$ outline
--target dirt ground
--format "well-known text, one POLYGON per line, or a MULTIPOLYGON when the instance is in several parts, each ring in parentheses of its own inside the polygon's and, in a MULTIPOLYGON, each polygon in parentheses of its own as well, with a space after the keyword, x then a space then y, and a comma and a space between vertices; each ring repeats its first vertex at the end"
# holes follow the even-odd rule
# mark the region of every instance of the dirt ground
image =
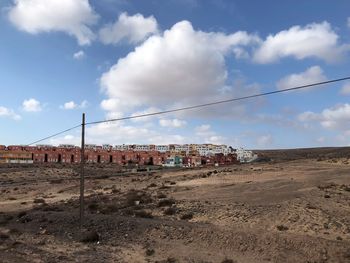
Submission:
POLYGON ((77 169, 67 166, 43 167, 0 167, 0 262, 199 262, 240 262, 350 262, 350 161, 345 158, 332 159, 307 159, 206 168, 193 170, 160 171, 153 173, 143 172, 135 174, 122 175, 115 173, 113 167, 86 170, 88 176, 95 177, 86 179, 85 217, 83 226, 79 229, 79 183, 77 169))

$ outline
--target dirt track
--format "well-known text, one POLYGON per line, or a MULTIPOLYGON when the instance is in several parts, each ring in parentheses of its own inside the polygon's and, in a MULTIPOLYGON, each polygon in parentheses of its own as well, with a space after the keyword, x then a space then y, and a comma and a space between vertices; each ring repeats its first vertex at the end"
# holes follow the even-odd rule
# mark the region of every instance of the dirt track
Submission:
POLYGON ((59 180, 78 178, 70 167, 10 169, 0 169, 0 254, 2 262, 225 262, 268 262, 350 262, 350 166, 346 160, 321 161, 316 159, 226 167, 210 168, 161 173, 103 177, 97 180, 86 180, 86 219, 83 229, 79 231, 77 194, 79 190, 78 180, 59 180))

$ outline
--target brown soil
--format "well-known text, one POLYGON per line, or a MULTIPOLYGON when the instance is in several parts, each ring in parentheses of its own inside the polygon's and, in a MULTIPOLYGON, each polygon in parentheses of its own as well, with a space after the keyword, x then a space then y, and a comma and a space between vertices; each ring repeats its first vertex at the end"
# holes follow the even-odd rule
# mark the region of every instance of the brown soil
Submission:
POLYGON ((305 159, 210 168, 192 170, 162 171, 152 174, 145 173, 122 175, 116 172, 114 177, 112 168, 100 167, 89 172, 95 179, 86 179, 85 217, 83 227, 79 229, 79 184, 77 170, 69 166, 0 168, 0 262, 214 262, 350 262, 350 165, 345 155, 337 159, 305 159))

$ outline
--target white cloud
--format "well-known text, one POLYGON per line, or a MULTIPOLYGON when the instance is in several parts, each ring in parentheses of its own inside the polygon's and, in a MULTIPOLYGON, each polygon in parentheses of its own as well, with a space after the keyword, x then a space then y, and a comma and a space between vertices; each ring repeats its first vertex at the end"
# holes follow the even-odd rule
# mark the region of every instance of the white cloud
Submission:
POLYGON ((266 134, 268 135, 263 135, 258 137, 257 140, 257 145, 260 147, 271 147, 271 146, 273 142, 273 138, 271 134, 266 134))
POLYGON ((227 72, 225 62, 225 56, 229 55, 235 47, 244 47, 258 42, 258 38, 254 35, 249 35, 244 32, 237 32, 228 36, 222 33, 195 31, 189 21, 183 21, 174 25, 171 29, 167 30, 160 36, 156 35, 149 38, 125 57, 118 60, 117 64, 113 65, 109 71, 104 73, 101 78, 101 87, 109 98, 100 104, 105 109, 117 111, 122 111, 135 107, 145 107, 156 106, 162 108, 185 105, 225 98, 234 94, 235 90, 229 89, 224 89, 227 79, 227 72))
POLYGON ((346 82, 342 87, 340 93, 340 94, 345 95, 350 95, 350 82, 346 82))
MULTIPOLYGON (((150 114, 161 111, 161 110, 155 107, 150 107, 144 110, 135 112, 132 114, 130 115, 133 117, 137 116, 150 114)), ((133 122, 141 122, 150 121, 155 116, 150 116, 148 117, 143 117, 132 119, 133 122)))
POLYGON ((209 136, 207 139, 206 137, 204 143, 217 144, 224 144, 226 140, 226 138, 222 136, 216 135, 211 135, 213 136, 209 136))
POLYGON ((147 141, 151 144, 158 144, 162 145, 169 144, 181 144, 190 143, 191 141, 187 137, 180 135, 176 135, 169 134, 165 135, 161 135, 153 136, 147 141))
POLYGON ((73 101, 68 102, 64 103, 64 105, 60 108, 68 110, 73 109, 75 109, 78 105, 73 101))
POLYGON ((208 124, 203 124, 201 125, 196 127, 195 130, 197 135, 200 136, 205 136, 209 134, 207 133, 211 134, 211 130, 210 132, 211 126, 208 124))
POLYGON ((254 55, 254 61, 258 63, 268 63, 275 62, 284 57, 293 57, 299 60, 311 57, 313 57, 331 62, 341 59, 343 52, 349 49, 349 46, 341 46, 338 42, 339 37, 331 27, 331 26, 327 21, 322 23, 315 23, 309 24, 304 27, 298 26, 294 26, 287 30, 281 31, 275 35, 269 35, 259 48, 256 51, 254 55))
POLYGON ((21 116, 17 114, 11 109, 1 106, 0 107, 0 117, 7 117, 11 118, 15 120, 20 120, 21 118, 21 116))
POLYGON ((210 125, 208 124, 202 124, 202 125, 195 127, 195 134, 198 138, 199 139, 199 143, 203 143, 224 144, 227 140, 228 139, 216 133, 216 132, 212 130, 210 125))
POLYGON ((37 34, 43 32, 47 32, 56 31, 63 32, 75 37, 80 45, 90 44, 94 38, 94 34, 89 27, 97 22, 98 16, 90 5, 88 0, 14 0, 14 6, 10 7, 8 15, 10 20, 18 29, 31 34, 37 34))
POLYGON ((344 131, 350 129, 350 104, 340 104, 333 107, 324 109, 323 111, 319 113, 310 112, 305 112, 299 115, 298 118, 300 121, 307 122, 317 122, 323 127, 327 129, 333 130, 344 131))
POLYGON ((158 27, 156 19, 152 16, 146 18, 142 15, 138 13, 130 17, 127 13, 122 13, 114 24, 108 24, 103 27, 99 32, 100 40, 105 44, 116 44, 123 40, 127 41, 134 44, 140 42, 150 35, 154 34, 158 32, 158 27))
POLYGON ((350 29, 350 17, 348 17, 347 21, 347 25, 350 29))
POLYGON ((67 110, 71 110, 81 108, 79 109, 86 108, 88 103, 85 99, 84 101, 81 102, 81 104, 78 104, 73 101, 70 101, 65 103, 61 106, 59 107, 62 109, 67 110))
POLYGON ((278 90, 282 90, 299 86, 315 83, 325 81, 328 79, 324 76, 323 71, 319 66, 312 66, 305 71, 300 73, 294 74, 289 75, 285 77, 278 81, 276 85, 278 90))
POLYGON ((85 52, 82 50, 79 51, 73 54, 73 58, 79 60, 84 58, 85 56, 85 52))
POLYGON ((184 127, 187 123, 186 121, 177 119, 176 118, 174 119, 160 119, 159 122, 160 126, 164 127, 175 128, 179 128, 184 127))
POLYGON ((33 98, 29 98, 31 99, 24 100, 22 104, 23 110, 29 112, 38 112, 42 110, 41 103, 37 100, 33 98))

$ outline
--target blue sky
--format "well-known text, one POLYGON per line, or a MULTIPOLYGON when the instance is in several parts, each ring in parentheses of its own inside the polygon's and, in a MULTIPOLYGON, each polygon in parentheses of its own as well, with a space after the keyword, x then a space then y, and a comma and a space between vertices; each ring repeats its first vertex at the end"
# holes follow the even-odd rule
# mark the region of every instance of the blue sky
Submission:
MULTIPOLYGON (((350 1, 327 1, 323 0, 295 1, 155 0, 151 1, 103 0, 0 0, 0 92, 0 144, 25 144, 80 123, 82 112, 86 112, 88 122, 92 121, 169 109, 285 88, 343 77, 350 75, 350 1)), ((136 143, 222 143, 245 148, 282 148, 350 145, 350 82, 341 82, 309 90, 285 93, 268 97, 135 121, 128 121, 87 127, 87 143, 109 144, 136 143)), ((78 129, 42 143, 52 144, 67 143, 79 144, 80 131, 78 129)))

